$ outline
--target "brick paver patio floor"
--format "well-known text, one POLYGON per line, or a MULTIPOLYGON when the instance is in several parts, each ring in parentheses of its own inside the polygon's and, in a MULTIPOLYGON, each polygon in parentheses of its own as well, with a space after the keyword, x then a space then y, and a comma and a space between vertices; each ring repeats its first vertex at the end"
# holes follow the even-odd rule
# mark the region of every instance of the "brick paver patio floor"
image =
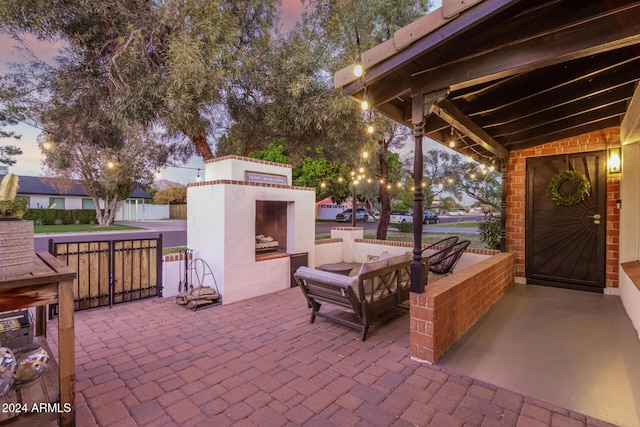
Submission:
MULTIPOLYGON (((366 342, 359 341, 357 332, 321 319, 309 325, 309 310, 299 289, 289 289, 255 299, 193 312, 178 305, 171 299, 152 299, 75 313, 76 354, 77 426, 302 426, 398 426, 421 425, 444 426, 604 426, 609 424, 560 407, 426 364, 409 359, 408 312, 400 308, 373 324, 366 342)), ((56 320, 49 322, 48 333, 55 352, 56 320)))

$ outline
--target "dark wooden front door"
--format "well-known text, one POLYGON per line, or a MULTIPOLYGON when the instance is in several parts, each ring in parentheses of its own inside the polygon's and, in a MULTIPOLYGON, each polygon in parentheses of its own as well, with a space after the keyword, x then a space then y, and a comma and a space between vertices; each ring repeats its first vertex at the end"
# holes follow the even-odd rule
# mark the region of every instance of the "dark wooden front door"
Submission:
MULTIPOLYGON (((527 159, 526 225, 525 273, 528 283, 547 285, 602 292, 605 286, 606 250, 606 152, 594 152, 580 154, 542 157, 527 159), (558 206, 547 196, 547 188, 550 181, 555 175, 566 170, 574 170, 584 173, 591 182, 591 194, 582 202, 570 207, 558 206)), ((575 193, 576 187, 571 181, 566 181, 559 188, 560 195, 567 196, 575 193)))

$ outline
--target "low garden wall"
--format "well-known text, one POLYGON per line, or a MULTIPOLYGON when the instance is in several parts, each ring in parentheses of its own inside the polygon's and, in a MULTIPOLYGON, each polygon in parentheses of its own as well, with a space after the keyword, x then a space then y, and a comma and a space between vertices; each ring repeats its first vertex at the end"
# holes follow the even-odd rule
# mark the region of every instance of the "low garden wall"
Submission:
POLYGON ((514 282, 515 274, 515 256, 511 253, 498 253, 482 261, 463 269, 457 269, 456 273, 445 277, 427 286, 423 294, 410 294, 410 353, 412 358, 433 363, 463 335, 501 297, 514 282))

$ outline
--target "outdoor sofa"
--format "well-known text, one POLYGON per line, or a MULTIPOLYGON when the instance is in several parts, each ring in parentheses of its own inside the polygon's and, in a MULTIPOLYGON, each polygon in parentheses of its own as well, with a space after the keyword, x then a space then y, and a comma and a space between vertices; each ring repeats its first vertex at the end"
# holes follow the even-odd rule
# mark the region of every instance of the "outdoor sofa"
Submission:
MULTIPOLYGON (((303 266, 298 268, 294 276, 307 301, 311 311, 310 323, 314 323, 316 316, 322 317, 361 332, 361 341, 365 340, 370 326, 380 315, 396 307, 409 298, 410 288, 410 267, 413 257, 412 251, 401 255, 383 253, 375 260, 362 264, 356 276, 347 276, 318 270, 303 266), (356 320, 351 320, 334 312, 320 312, 323 303, 328 303, 345 308, 354 313, 356 320)), ((428 258, 423 258, 423 263, 428 264, 428 258)))

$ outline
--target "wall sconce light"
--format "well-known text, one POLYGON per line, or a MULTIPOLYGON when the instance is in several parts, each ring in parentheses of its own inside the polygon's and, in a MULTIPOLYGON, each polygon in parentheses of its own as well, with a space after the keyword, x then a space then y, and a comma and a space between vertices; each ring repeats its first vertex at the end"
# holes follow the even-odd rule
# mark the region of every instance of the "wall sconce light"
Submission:
POLYGON ((617 174, 621 173, 621 149, 618 147, 614 148, 610 148, 608 154, 608 170, 610 174, 617 174))

